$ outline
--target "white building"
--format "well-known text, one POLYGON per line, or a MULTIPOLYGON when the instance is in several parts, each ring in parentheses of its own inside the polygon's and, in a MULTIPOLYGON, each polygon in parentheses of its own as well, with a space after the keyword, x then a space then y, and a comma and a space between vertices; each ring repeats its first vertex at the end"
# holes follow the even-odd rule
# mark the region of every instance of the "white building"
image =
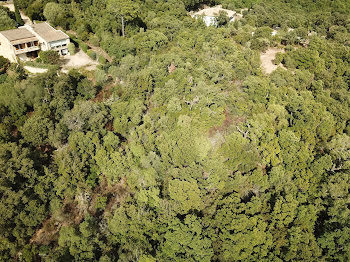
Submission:
POLYGON ((15 29, 3 31, 0 32, 0 55, 8 59, 12 62, 18 62, 18 60, 24 61, 33 59, 37 57, 40 50, 46 51, 49 50, 56 50, 61 55, 65 55, 69 54, 68 49, 68 45, 70 41, 69 36, 64 33, 60 30, 56 30, 47 23, 45 22, 40 24, 27 25, 15 29))
POLYGON ((70 44, 70 37, 60 30, 57 30, 44 21, 43 23, 41 23, 30 25, 25 25, 24 27, 26 28, 38 37, 40 43, 41 49, 41 50, 45 51, 50 50, 56 50, 58 51, 60 55, 65 55, 69 54, 68 47, 69 42, 70 44))
POLYGON ((223 9, 221 5, 218 5, 218 6, 207 8, 205 8, 197 12, 193 13, 191 13, 191 17, 198 19, 198 18, 202 18, 206 25, 207 26, 216 25, 216 18, 219 16, 220 12, 221 11, 222 11, 226 12, 230 22, 236 21, 234 20, 243 16, 239 14, 238 14, 234 11, 226 9, 223 9))
POLYGON ((20 28, 16 29, 2 31, 0 33, 0 55, 6 58, 12 62, 17 62, 17 59, 23 60, 27 60, 32 59, 38 56, 38 53, 40 49, 39 43, 39 39, 35 35, 25 28, 20 28))

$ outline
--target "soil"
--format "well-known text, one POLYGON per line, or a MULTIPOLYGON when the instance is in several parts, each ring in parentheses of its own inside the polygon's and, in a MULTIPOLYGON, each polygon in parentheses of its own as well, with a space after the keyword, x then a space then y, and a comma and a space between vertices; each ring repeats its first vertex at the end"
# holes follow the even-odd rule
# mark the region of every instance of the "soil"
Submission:
POLYGON ((91 71, 95 70, 97 66, 99 63, 90 58, 90 57, 81 50, 74 55, 70 55, 66 56, 62 59, 63 61, 63 67, 62 65, 63 71, 67 70, 68 71, 69 69, 76 68, 86 67, 86 70, 91 71))
POLYGON ((103 179, 100 184, 91 193, 91 197, 86 206, 79 206, 77 199, 69 201, 65 199, 59 216, 50 216, 44 221, 41 227, 35 232, 30 240, 30 243, 35 243, 43 245, 47 245, 58 240, 60 228, 63 226, 76 225, 80 224, 87 212, 88 213, 93 216, 99 216, 106 217, 126 199, 130 194, 127 184, 126 178, 124 177, 117 183, 113 185, 109 185, 106 179, 103 179), (98 196, 104 196, 108 198, 103 214, 98 213, 95 207, 98 196))
POLYGON ((113 85, 115 84, 111 83, 107 85, 98 92, 96 96, 93 100, 93 101, 97 102, 101 102, 111 97, 112 93, 112 88, 115 86, 113 85))
POLYGON ((283 67, 283 65, 282 64, 278 65, 275 65, 273 62, 276 57, 276 54, 282 52, 280 53, 284 53, 284 51, 283 49, 275 48, 269 48, 265 53, 261 53, 260 58, 262 63, 263 71, 268 74, 270 74, 280 66, 283 67))
POLYGON ((48 69, 39 68, 28 66, 24 66, 24 70, 25 69, 30 73, 36 74, 39 73, 44 73, 48 71, 48 69))

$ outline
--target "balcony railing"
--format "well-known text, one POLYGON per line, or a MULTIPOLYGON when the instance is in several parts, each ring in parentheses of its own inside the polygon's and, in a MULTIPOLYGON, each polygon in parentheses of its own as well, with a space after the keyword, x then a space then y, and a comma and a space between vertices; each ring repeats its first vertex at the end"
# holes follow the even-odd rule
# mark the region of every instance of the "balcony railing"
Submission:
POLYGON ((15 54, 20 54, 29 52, 33 51, 40 50, 40 47, 38 46, 33 46, 29 47, 25 46, 25 48, 21 49, 17 49, 15 50, 15 54))
POLYGON ((30 42, 27 42, 13 45, 16 54, 20 54, 29 52, 38 50, 40 49, 38 41, 34 41, 30 42))
POLYGON ((60 45, 52 47, 50 47, 54 50, 60 50, 68 48, 66 43, 65 45, 64 43, 64 45, 60 45))

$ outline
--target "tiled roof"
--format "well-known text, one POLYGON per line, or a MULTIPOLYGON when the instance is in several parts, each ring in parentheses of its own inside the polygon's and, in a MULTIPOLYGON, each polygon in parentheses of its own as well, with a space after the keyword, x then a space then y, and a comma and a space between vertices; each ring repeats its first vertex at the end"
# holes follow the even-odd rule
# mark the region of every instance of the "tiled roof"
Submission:
POLYGON ((25 28, 16 28, 18 29, 14 29, 3 31, 0 32, 2 35, 6 37, 9 41, 14 42, 20 42, 23 40, 27 41, 31 41, 38 40, 30 31, 25 28))
POLYGON ((218 6, 207 8, 205 8, 199 11, 192 14, 192 16, 202 16, 200 15, 209 16, 219 16, 219 12, 221 11, 225 11, 227 13, 228 17, 233 17, 236 13, 236 12, 231 10, 225 9, 223 9, 221 5, 218 5, 218 6))
POLYGON ((44 22, 43 23, 33 24, 32 27, 34 31, 35 32, 46 41, 49 42, 67 39, 70 37, 63 32, 59 30, 57 30, 50 26, 48 23, 44 22))

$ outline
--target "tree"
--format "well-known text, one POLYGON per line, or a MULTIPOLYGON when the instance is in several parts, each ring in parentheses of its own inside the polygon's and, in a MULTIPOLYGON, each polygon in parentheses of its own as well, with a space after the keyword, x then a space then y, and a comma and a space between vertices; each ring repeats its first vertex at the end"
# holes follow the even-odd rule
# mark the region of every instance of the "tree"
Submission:
POLYGON ((60 56, 59 55, 57 51, 53 50, 49 50, 47 51, 41 51, 39 52, 39 56, 42 62, 46 64, 50 64, 54 65, 58 64, 60 56))
POLYGON ((16 22, 12 19, 11 18, 5 8, 2 8, 0 5, 0 31, 11 29, 15 28, 16 24, 16 22))
POLYGON ((34 115, 28 119, 20 130, 23 136, 25 141, 30 143, 36 146, 44 145, 49 142, 49 132, 53 129, 53 125, 49 118, 39 115, 34 115))
POLYGON ((23 26, 24 24, 24 22, 21 16, 20 12, 18 8, 17 2, 18 1, 14 0, 15 14, 15 15, 17 26, 23 26))
POLYGON ((50 2, 46 4, 44 9, 43 14, 47 20, 55 25, 60 25, 63 20, 67 21, 66 13, 64 5, 58 3, 52 2, 50 2))
POLYGON ((171 260, 182 261, 203 261, 210 262, 213 255, 213 252, 211 240, 207 237, 205 235, 203 228, 201 224, 201 219, 193 215, 187 215, 182 223, 178 218, 174 218, 169 224, 165 233, 163 242, 160 247, 160 251, 159 256, 160 260, 171 261, 171 260))
POLYGON ((125 24, 130 21, 138 17, 140 11, 139 10, 139 5, 136 1, 126 0, 109 0, 109 7, 116 15, 120 17, 122 26, 122 36, 125 37, 125 24))
POLYGON ((229 19, 230 20, 227 14, 228 13, 224 11, 220 11, 219 14, 218 18, 217 16, 216 18, 216 22, 218 27, 223 26, 224 26, 229 23, 229 19))
POLYGON ((187 181, 181 181, 177 179, 169 181, 169 194, 170 198, 174 200, 174 207, 178 213, 182 214, 186 214, 191 210, 201 210, 203 205, 200 194, 200 191, 196 182, 194 181, 189 182, 187 181))
POLYGON ((0 56, 0 74, 1 74, 5 73, 10 63, 10 61, 2 56, 0 56))

